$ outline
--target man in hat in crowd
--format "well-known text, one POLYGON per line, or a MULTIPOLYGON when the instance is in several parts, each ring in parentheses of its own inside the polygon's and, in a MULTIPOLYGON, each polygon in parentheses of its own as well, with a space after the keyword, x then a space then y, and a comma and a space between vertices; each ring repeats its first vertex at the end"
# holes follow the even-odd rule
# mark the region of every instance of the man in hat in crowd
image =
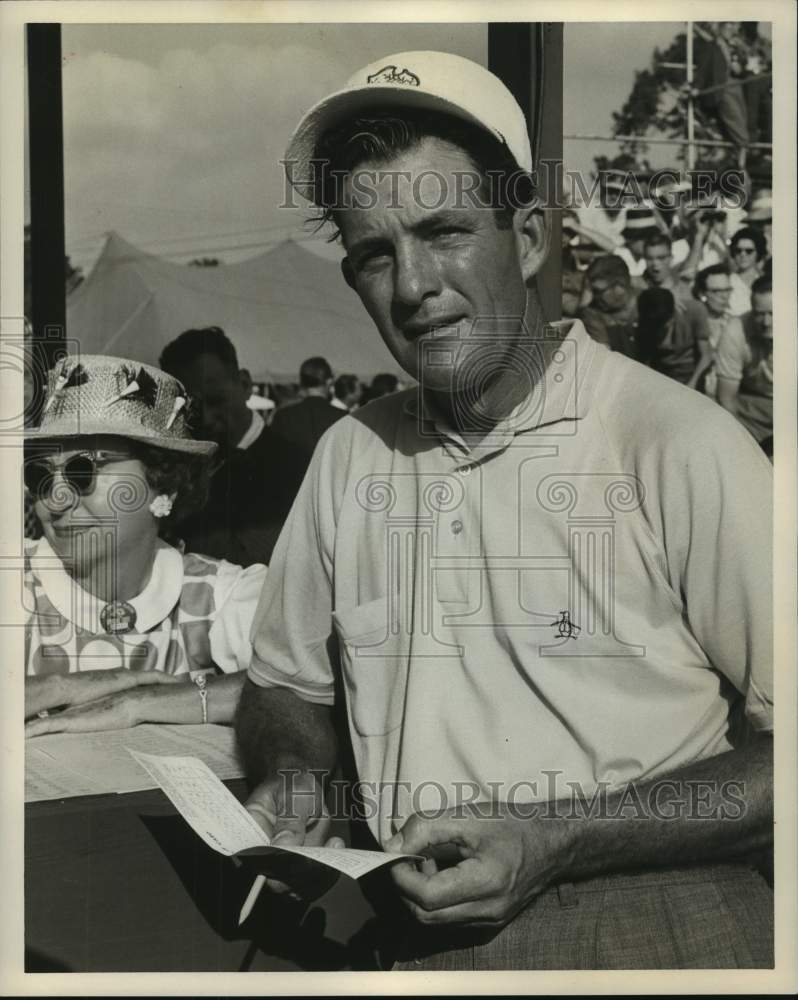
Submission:
POLYGON ((646 271, 646 262, 644 254, 645 243, 648 238, 661 232, 656 219, 650 208, 645 207, 627 208, 624 228, 621 235, 625 244, 612 251, 618 256, 622 258, 626 264, 630 274, 634 278, 640 278, 646 271))
POLYGON ((247 807, 277 843, 321 844, 329 833, 322 788, 338 757, 332 714, 336 697, 343 700, 369 830, 385 850, 425 856, 392 866, 382 895, 396 968, 424 969, 728 967, 772 965, 772 893, 747 856, 770 844, 771 651, 769 465, 752 441, 721 408, 590 340, 580 322, 546 325, 534 281, 548 253, 548 225, 532 184, 533 160, 523 113, 503 83, 478 64, 441 52, 406 52, 368 65, 304 116, 285 155, 290 179, 338 227, 345 251, 343 277, 360 298, 394 357, 420 386, 384 397, 331 428, 320 441, 275 552, 253 631, 254 654, 237 719, 238 740, 254 788, 247 807), (751 492, 764 516, 751 524, 751 492))

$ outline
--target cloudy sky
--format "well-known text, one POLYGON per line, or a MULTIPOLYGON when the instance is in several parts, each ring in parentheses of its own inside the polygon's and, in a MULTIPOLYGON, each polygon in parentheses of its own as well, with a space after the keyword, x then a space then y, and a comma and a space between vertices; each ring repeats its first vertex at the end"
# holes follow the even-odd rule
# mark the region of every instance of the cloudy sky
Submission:
MULTIPOLYGON (((341 25, 71 25, 63 28, 66 228, 67 249, 74 263, 89 268, 107 231, 114 228, 133 243, 176 260, 208 255, 231 259, 251 255, 284 235, 305 236, 303 211, 279 209, 283 194, 282 172, 276 161, 302 111, 342 82, 358 67, 387 53, 417 48, 447 49, 484 63, 487 57, 486 25, 383 24, 341 25)), ((566 26, 564 132, 609 132, 612 111, 620 107, 632 86, 635 70, 648 66, 654 46, 668 44, 681 24, 571 24, 566 26)), ((594 143, 570 142, 565 147, 566 167, 590 171, 593 154, 612 150, 594 143)))
POLYGON ((266 242, 291 234, 302 236, 306 211, 279 209, 284 194, 282 170, 277 162, 303 110, 344 82, 361 65, 386 53, 421 48, 446 49, 485 63, 487 38, 484 26, 410 25, 106 26, 66 26, 63 32, 66 231, 67 249, 77 264, 89 260, 103 232, 113 227, 132 242, 163 253, 189 248, 189 254, 218 255, 219 248, 232 245, 243 248, 238 256, 255 253, 266 242))

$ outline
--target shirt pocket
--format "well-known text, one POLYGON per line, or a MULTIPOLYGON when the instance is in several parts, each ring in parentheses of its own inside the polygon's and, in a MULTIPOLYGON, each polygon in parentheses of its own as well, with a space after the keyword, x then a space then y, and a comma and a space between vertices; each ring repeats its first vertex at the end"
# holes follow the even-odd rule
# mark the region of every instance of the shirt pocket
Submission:
POLYGON ((356 731, 363 736, 383 736, 394 730, 401 724, 404 700, 407 656, 400 648, 400 636, 390 625, 388 599, 383 597, 358 606, 334 612, 333 618, 340 642, 341 663, 351 719, 356 731))

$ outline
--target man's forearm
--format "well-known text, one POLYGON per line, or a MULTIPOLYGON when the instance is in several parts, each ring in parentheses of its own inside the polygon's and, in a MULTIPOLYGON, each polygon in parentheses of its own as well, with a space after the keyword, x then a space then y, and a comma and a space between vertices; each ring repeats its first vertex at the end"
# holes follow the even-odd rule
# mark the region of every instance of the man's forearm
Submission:
POLYGON ((668 775, 609 794, 591 815, 561 820, 571 828, 562 832, 569 841, 567 877, 584 878, 609 871, 732 859, 768 848, 772 841, 772 739, 762 734, 751 745, 692 764, 668 775))
POLYGON ((703 373, 709 369, 713 361, 712 353, 706 340, 702 339, 699 342, 699 358, 692 376, 686 385, 690 388, 696 388, 698 381, 703 373))
POLYGON ((248 777, 255 783, 274 777, 281 771, 318 771, 330 774, 335 765, 337 749, 330 708, 305 701, 287 689, 259 687, 247 678, 242 692, 235 719, 235 726, 239 747, 248 777))
POLYGON ((674 268, 680 275, 687 276, 692 276, 697 272, 700 259, 704 249, 705 237, 699 234, 691 242, 687 258, 674 268))

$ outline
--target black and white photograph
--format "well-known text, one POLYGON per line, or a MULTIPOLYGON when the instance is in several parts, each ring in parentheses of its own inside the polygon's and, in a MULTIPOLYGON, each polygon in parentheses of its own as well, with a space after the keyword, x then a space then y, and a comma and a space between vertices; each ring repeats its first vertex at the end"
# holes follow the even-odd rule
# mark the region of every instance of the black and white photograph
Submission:
POLYGON ((7 873, 0 957, 2 995, 619 993, 791 993, 798 989, 796 594, 796 9, 785 0, 684 3, 210 3, 6 3, 0 11, 0 379, 3 870, 7 873))

